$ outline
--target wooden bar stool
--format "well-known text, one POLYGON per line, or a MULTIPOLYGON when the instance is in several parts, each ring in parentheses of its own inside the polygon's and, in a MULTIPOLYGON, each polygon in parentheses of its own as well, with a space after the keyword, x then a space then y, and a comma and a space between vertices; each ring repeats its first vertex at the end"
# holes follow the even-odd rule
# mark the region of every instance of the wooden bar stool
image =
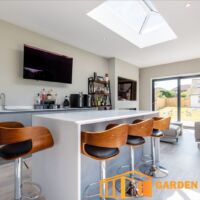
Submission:
MULTIPOLYGON (((22 165, 23 157, 37 152, 48 148, 52 147, 54 143, 53 140, 52 136, 50 132, 47 128, 43 127, 27 127, 25 128, 21 123, 17 122, 3 122, 1 123, 0 124, 0 145, 4 145, 4 146, 0 148, 0 157, 6 160, 14 160, 15 180, 15 200, 22 200, 23 196, 22 191, 22 165)), ((32 197, 28 197, 28 198, 33 199, 37 198, 36 197, 36 196, 32 197)))
MULTIPOLYGON (((153 128, 153 121, 152 119, 148 119, 146 120, 137 120, 133 121, 133 124, 130 124, 129 127, 127 143, 128 146, 130 146, 131 162, 131 171, 133 171, 133 173, 131 175, 134 180, 135 161, 134 163, 134 150, 135 148, 145 144, 145 139, 142 137, 147 137, 151 135, 153 128)), ((138 197, 138 188, 134 181, 131 181, 126 191, 129 196, 138 197)))
MULTIPOLYGON (((105 179, 106 177, 106 160, 112 159, 118 155, 119 155, 120 151, 119 149, 121 146, 126 144, 128 131, 128 125, 126 124, 122 124, 116 126, 112 128, 107 127, 105 131, 99 132, 82 132, 81 135, 81 150, 83 154, 93 159, 101 161, 101 179, 105 179)), ((84 199, 90 198, 93 197, 100 195, 98 194, 92 195, 88 195, 87 193, 89 188, 93 185, 99 183, 97 182, 98 183, 93 183, 88 185, 85 190, 84 193, 84 199)), ((106 189, 104 184, 102 194, 105 195, 105 191, 106 189)))
MULTIPOLYGON (((149 119, 145 120, 137 119, 138 120, 134 120, 132 124, 129 124, 128 134, 127 143, 126 143, 129 147, 130 145, 130 154, 131 160, 130 165, 130 169, 133 173, 131 173, 131 177, 134 181, 134 173, 135 168, 134 155, 134 149, 145 144, 145 139, 142 137, 147 137, 151 135, 152 134, 153 126, 153 119, 149 119)), ((133 197, 137 197, 139 196, 138 192, 138 188, 135 182, 133 181, 131 181, 128 185, 126 189, 127 196, 128 195, 133 197)), ((112 127, 116 126, 116 124, 111 124, 110 127, 112 127)), ((122 168, 129 167, 129 166, 121 166, 120 169, 122 168)), ((117 189, 119 190, 119 188, 117 185, 117 189)))
MULTIPOLYGON (((151 137, 152 158, 152 163, 151 165, 147 165, 145 164, 141 166, 140 171, 143 172, 143 173, 156 178, 160 178, 164 177, 168 175, 168 171, 163 167, 159 165, 159 159, 156 163, 156 141, 160 142, 160 138, 164 136, 162 131, 169 129, 171 117, 162 118, 160 117, 156 117, 154 118, 153 119, 153 131, 151 137)), ((160 157, 159 155, 158 158, 160 157)))

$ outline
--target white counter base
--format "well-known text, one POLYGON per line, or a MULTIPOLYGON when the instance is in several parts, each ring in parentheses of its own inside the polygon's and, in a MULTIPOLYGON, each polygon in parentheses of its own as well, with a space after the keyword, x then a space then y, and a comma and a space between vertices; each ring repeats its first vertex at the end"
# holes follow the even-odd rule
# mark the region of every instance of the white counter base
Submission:
MULTIPOLYGON (((52 132, 55 144, 53 148, 37 153, 33 155, 33 181, 39 183, 42 188, 43 194, 47 200, 82 200, 81 189, 81 180, 84 176, 81 172, 81 165, 84 165, 84 168, 87 168, 87 164, 94 162, 89 159, 91 158, 83 159, 85 163, 81 163, 80 140, 80 134, 81 130, 86 130, 95 131, 104 129, 106 125, 112 121, 120 123, 131 123, 134 119, 143 118, 149 118, 153 116, 157 116, 158 112, 120 111, 84 111, 86 112, 59 114, 52 114, 37 116, 33 116, 33 125, 40 125, 48 127, 52 132)), ((98 174, 99 169, 96 169, 98 174)))

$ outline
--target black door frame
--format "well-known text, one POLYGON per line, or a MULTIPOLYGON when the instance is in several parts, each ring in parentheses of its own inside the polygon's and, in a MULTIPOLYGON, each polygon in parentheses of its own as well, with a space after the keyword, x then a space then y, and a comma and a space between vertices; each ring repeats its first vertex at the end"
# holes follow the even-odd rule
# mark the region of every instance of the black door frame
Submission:
POLYGON ((200 73, 199 75, 195 75, 183 76, 177 76, 166 78, 164 78, 152 79, 152 108, 153 112, 155 109, 155 88, 154 88, 156 80, 157 81, 173 80, 177 80, 177 120, 180 121, 181 121, 181 80, 184 79, 199 77, 200 79, 200 73))

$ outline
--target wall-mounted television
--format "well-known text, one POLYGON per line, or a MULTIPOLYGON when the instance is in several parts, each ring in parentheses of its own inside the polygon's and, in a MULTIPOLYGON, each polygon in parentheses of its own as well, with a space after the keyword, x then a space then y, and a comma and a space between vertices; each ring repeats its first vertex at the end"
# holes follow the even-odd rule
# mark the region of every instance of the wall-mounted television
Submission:
POLYGON ((118 100, 121 101, 136 101, 137 99, 137 82, 133 80, 127 79, 122 77, 118 77, 118 100))
POLYGON ((26 45, 24 45, 24 61, 23 78, 26 79, 31 79, 45 81, 53 82, 66 83, 72 83, 72 75, 73 59, 63 55, 61 55, 44 50, 33 47, 26 45))

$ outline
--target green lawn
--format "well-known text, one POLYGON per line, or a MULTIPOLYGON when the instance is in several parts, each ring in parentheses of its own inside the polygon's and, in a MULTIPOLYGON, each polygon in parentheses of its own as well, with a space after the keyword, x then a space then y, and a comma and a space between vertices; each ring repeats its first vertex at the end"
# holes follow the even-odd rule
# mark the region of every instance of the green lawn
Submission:
MULTIPOLYGON (((181 121, 192 121, 190 122, 200 121, 200 108, 190 108, 182 107, 181 110, 181 121)), ((175 107, 166 107, 158 110, 160 114, 160 116, 166 117, 164 116, 170 116, 172 117, 172 121, 175 120, 177 120, 177 108, 175 107)))

